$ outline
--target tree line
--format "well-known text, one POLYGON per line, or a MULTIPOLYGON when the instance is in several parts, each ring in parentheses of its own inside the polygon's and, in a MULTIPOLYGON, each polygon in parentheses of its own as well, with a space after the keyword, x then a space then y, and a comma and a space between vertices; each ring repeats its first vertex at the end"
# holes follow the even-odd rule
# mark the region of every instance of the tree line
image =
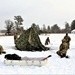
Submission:
MULTIPOLYGON (((31 26, 35 28, 39 35, 40 34, 46 33, 44 34, 51 33, 71 33, 72 30, 75 29, 75 20, 73 20, 70 26, 68 22, 65 22, 65 26, 64 24, 65 28, 61 29, 57 24, 55 24, 52 26, 48 25, 47 27, 44 23, 42 27, 40 27, 40 25, 34 23, 33 22, 31 26)), ((14 22, 9 19, 10 20, 5 20, 6 27, 7 33, 6 31, 6 35, 10 35, 12 33, 16 33, 14 32, 18 33, 22 33, 24 29, 24 28, 20 26, 23 25, 23 21, 24 21, 22 17, 19 15, 18 16, 14 16, 14 22)))
POLYGON ((6 35, 8 35, 16 33, 20 33, 24 30, 22 26, 20 26, 24 24, 22 22, 24 21, 22 17, 19 15, 18 16, 14 16, 14 22, 9 19, 10 20, 5 20, 6 28, 5 26, 6 30, 6 35))

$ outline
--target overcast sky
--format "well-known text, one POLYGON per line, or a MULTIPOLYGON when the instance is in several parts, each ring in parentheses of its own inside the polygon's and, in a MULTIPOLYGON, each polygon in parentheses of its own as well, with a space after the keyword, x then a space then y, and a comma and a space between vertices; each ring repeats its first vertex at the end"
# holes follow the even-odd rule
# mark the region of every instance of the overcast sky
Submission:
POLYGON ((14 21, 14 16, 21 15, 21 16, 24 20, 23 25, 24 27, 29 28, 33 22, 34 23, 39 24, 41 27, 43 24, 53 26, 51 25, 57 24, 58 24, 58 25, 60 28, 64 28, 65 26, 65 22, 68 22, 70 24, 75 18, 75 0, 0 0, 0 29, 1 29, 5 28, 6 24, 5 26, 5 20, 11 19, 10 20, 14 21))

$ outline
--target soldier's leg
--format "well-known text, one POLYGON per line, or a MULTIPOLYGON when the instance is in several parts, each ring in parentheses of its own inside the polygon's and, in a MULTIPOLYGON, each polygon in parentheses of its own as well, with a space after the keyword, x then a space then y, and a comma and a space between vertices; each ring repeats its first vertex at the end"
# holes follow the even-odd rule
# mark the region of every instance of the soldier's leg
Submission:
POLYGON ((55 52, 60 56, 61 56, 61 52, 59 51, 55 52))
POLYGON ((66 54, 63 54, 62 57, 66 57, 66 54))
POLYGON ((66 57, 66 51, 63 50, 61 53, 61 58, 66 57))

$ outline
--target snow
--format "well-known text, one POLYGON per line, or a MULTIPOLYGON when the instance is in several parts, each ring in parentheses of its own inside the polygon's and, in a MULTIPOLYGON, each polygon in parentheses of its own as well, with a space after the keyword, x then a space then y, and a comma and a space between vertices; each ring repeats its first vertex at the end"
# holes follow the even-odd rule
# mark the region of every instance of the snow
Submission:
POLYGON ((75 29, 70 32, 73 34, 75 34, 75 29))
POLYGON ((36 52, 20 51, 16 49, 14 43, 13 36, 0 36, 0 46, 1 44, 6 52, 6 54, 10 54, 8 53, 12 54, 15 53, 22 57, 26 57, 24 56, 31 57, 36 57, 34 58, 41 57, 45 57, 49 55, 52 55, 52 57, 48 58, 48 61, 46 65, 40 67, 38 66, 21 66, 17 65, 11 66, 13 65, 8 65, 4 64, 4 58, 5 54, 0 55, 0 74, 5 74, 3 75, 10 74, 33 74, 31 75, 35 74, 33 75, 40 74, 47 74, 45 75, 54 74, 75 74, 75 64, 74 66, 75 62, 75 35, 73 34, 69 34, 70 38, 71 36, 70 48, 67 53, 67 55, 71 56, 70 57, 69 59, 65 58, 60 58, 56 53, 57 50, 58 52, 59 48, 59 47, 61 43, 62 38, 66 35, 64 34, 49 34, 45 35, 40 35, 41 42, 44 44, 47 37, 51 38, 50 39, 50 42, 52 42, 48 45, 46 46, 51 48, 50 49, 49 51, 44 51, 40 52, 38 51, 36 52))

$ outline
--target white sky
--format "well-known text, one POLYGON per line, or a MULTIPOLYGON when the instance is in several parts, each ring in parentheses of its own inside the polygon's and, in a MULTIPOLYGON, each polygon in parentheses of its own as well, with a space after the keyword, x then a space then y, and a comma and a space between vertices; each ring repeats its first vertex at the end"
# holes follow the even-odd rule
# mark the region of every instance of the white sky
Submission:
POLYGON ((61 28, 65 27, 65 22, 68 22, 70 25, 71 23, 75 18, 75 0, 0 0, 0 29, 5 28, 6 24, 5 26, 5 20, 11 19, 10 20, 14 21, 14 16, 21 15, 24 20, 23 24, 25 28, 26 27, 27 28, 31 26, 32 23, 40 24, 38 25, 40 26, 44 25, 42 24, 53 26, 51 25, 58 24, 59 27, 61 28))

